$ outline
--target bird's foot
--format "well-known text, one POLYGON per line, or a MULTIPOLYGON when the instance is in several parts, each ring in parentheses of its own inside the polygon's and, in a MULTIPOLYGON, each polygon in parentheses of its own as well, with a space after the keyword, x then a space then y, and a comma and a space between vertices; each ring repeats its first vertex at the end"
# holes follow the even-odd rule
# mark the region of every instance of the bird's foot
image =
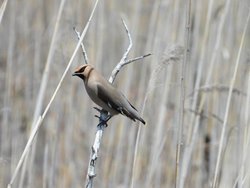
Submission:
POLYGON ((107 112, 106 110, 97 108, 98 107, 94 107, 94 109, 96 109, 99 113, 100 111, 100 115, 99 116, 97 115, 94 116, 97 117, 99 119, 99 123, 98 126, 100 126, 104 125, 105 127, 109 127, 108 126, 107 122, 111 119, 112 115, 107 112))
POLYGON ((99 122, 99 125, 104 125, 106 127, 108 127, 107 121, 108 122, 111 118, 113 116, 107 113, 103 113, 105 114, 101 113, 99 120, 100 124, 99 122))

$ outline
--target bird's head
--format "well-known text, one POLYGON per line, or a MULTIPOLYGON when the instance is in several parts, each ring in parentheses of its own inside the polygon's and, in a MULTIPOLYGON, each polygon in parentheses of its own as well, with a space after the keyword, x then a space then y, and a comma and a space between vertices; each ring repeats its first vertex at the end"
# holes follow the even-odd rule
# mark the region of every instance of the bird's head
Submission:
POLYGON ((77 68, 73 74, 71 75, 73 76, 77 76, 84 80, 86 80, 87 77, 88 79, 90 72, 94 69, 91 65, 87 64, 85 64, 77 68))

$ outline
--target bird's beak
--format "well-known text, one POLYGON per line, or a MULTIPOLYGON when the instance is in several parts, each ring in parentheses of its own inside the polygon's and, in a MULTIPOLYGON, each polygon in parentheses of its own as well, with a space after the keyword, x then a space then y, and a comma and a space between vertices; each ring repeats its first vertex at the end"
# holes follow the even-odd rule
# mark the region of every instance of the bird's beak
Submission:
POLYGON ((79 73, 73 73, 72 76, 79 76, 81 74, 79 73))

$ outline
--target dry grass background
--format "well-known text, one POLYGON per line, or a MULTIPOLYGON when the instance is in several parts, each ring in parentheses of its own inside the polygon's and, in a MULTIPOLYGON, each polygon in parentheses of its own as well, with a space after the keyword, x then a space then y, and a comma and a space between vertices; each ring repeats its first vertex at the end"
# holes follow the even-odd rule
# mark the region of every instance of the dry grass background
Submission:
MULTIPOLYGON (((91 63, 108 78, 113 68, 120 59, 128 44, 127 38, 120 17, 125 18, 131 33, 134 45, 130 54, 130 58, 153 52, 153 56, 127 66, 118 75, 115 85, 124 92, 135 106, 141 111, 145 100, 143 116, 147 122, 146 126, 142 127, 134 176, 135 180, 135 187, 173 187, 175 183, 175 171, 177 132, 180 121, 180 84, 182 56, 179 52, 185 41, 186 0, 142 0, 130 1, 100 0, 84 42, 91 63)), ((210 187, 213 180, 228 96, 244 27, 245 27, 250 4, 249 0, 231 0, 205 1, 193 0, 191 16, 190 55, 186 68, 185 86, 186 92, 185 104, 183 144, 181 170, 181 182, 184 187, 210 187)), ((8 2, 0 27, 0 140, 0 187, 6 187, 24 148, 30 133, 43 73, 48 56, 60 3, 60 0, 29 1, 13 0, 8 2)), ((13 186, 20 187, 83 187, 85 180, 90 151, 90 147, 93 142, 98 120, 94 116, 97 112, 92 108, 94 104, 87 97, 81 81, 71 76, 73 69, 84 62, 80 50, 38 133, 32 159, 31 154, 26 162, 27 168, 20 173, 13 186)), ((223 143, 222 160, 218 176, 219 187, 250 187, 249 157, 250 93, 250 26, 248 27, 241 54, 225 131, 225 139, 223 143)), ((111 119, 105 132, 97 165, 97 177, 94 181, 95 187, 130 187, 135 139, 139 127, 123 116, 118 116, 111 119)), ((59 81, 77 43, 77 38, 72 28, 76 26, 79 31, 83 29, 95 1, 65 1, 58 29, 54 37, 56 47, 51 52, 51 62, 48 81, 40 112, 45 107, 59 81)))

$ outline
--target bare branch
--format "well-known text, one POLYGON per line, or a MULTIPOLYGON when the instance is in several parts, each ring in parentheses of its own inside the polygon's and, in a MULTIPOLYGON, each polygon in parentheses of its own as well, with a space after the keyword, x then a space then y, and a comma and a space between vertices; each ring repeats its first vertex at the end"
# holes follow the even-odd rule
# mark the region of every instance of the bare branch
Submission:
POLYGON ((127 49, 123 55, 122 59, 120 60, 119 64, 122 64, 127 58, 128 54, 131 49, 133 44, 132 41, 130 33, 126 24, 124 20, 121 18, 122 20, 122 22, 125 28, 129 41, 129 45, 127 49))
POLYGON ((129 41, 129 45, 127 49, 123 55, 123 56, 120 61, 117 65, 112 72, 112 73, 109 79, 109 82, 112 83, 114 82, 116 76, 124 64, 127 58, 128 54, 131 49, 133 44, 132 41, 130 33, 126 24, 124 20, 122 18, 122 22, 125 28, 129 41))
POLYGON ((95 138, 94 143, 91 149, 91 154, 89 163, 88 168, 86 186, 86 188, 92 188, 93 184, 93 180, 95 176, 96 178, 95 167, 98 156, 98 152, 100 147, 101 141, 105 127, 107 127, 107 124, 106 124, 108 116, 108 112, 104 110, 101 110, 97 108, 95 108, 96 110, 100 112, 99 123, 97 126, 97 129, 95 138))
MULTIPOLYGON (((97 129, 94 143, 92 147, 90 159, 88 167, 88 171, 86 184, 86 188, 92 188, 93 182, 94 177, 96 177, 95 171, 95 167, 97 159, 101 141, 104 130, 107 126, 106 122, 110 119, 111 116, 109 115, 107 111, 98 109, 99 108, 95 108, 99 113, 100 111, 100 117, 96 116, 94 116, 99 118, 99 124, 97 125, 97 129)), ((122 21, 127 33, 129 41, 129 45, 123 56, 120 61, 113 70, 109 79, 109 81, 112 85, 117 75, 123 66, 128 64, 142 59, 151 55, 152 54, 148 54, 141 56, 128 60, 126 60, 129 52, 132 47, 132 40, 127 26, 124 20, 122 18, 122 21)))
POLYGON ((153 55, 149 53, 149 54, 144 55, 128 60, 126 60, 123 65, 123 66, 133 62, 136 61, 140 60, 151 55, 153 55))
POLYGON ((122 22, 125 28, 129 41, 129 45, 127 49, 123 55, 123 56, 120 61, 117 65, 113 70, 109 79, 109 82, 112 83, 113 83, 116 77, 116 76, 120 70, 123 66, 138 60, 140 60, 153 54, 148 54, 141 56, 128 60, 127 59, 128 54, 131 49, 133 44, 132 41, 130 33, 128 28, 124 20, 122 18, 122 22))
MULTIPOLYGON (((87 64, 89 63, 88 58, 85 47, 84 46, 83 42, 81 42, 81 46, 84 59, 86 65, 87 64)), ((80 34, 76 29, 74 26, 73 28, 78 38, 79 41, 80 39, 80 34)))

